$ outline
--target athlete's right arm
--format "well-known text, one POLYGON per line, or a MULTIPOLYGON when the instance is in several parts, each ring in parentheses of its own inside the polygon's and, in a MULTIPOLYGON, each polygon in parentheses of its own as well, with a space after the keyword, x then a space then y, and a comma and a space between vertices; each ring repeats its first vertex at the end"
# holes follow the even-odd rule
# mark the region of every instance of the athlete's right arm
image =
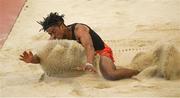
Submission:
POLYGON ((39 64, 40 63, 40 59, 37 55, 33 55, 33 54, 30 50, 29 53, 26 51, 25 50, 21 56, 20 54, 20 60, 21 60, 27 63, 39 64))

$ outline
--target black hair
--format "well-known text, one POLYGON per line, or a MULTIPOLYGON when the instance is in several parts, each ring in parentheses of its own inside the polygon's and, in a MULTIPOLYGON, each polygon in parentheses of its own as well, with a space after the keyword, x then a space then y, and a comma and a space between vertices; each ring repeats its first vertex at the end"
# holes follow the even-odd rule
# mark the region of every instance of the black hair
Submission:
POLYGON ((43 16, 44 20, 42 21, 37 21, 42 27, 43 28, 39 30, 44 30, 45 31, 50 27, 54 25, 58 25, 64 22, 64 18, 63 20, 64 14, 60 15, 56 12, 53 13, 52 11, 45 19, 43 16))

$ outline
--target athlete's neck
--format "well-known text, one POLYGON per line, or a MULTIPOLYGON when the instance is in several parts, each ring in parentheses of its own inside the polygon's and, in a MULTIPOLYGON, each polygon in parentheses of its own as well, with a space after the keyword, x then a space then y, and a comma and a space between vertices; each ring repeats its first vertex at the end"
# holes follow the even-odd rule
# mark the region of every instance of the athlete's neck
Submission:
POLYGON ((71 29, 67 27, 66 32, 65 32, 63 37, 64 39, 68 39, 71 40, 72 38, 72 33, 71 29))

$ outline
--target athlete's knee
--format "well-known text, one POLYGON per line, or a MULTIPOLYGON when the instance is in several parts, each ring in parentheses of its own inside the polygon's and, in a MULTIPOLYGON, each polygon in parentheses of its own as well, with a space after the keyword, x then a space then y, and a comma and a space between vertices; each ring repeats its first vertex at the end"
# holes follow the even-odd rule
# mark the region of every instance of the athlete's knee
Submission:
POLYGON ((105 72, 107 73, 102 73, 104 78, 108 80, 115 81, 113 80, 117 80, 117 78, 114 73, 115 72, 105 72))

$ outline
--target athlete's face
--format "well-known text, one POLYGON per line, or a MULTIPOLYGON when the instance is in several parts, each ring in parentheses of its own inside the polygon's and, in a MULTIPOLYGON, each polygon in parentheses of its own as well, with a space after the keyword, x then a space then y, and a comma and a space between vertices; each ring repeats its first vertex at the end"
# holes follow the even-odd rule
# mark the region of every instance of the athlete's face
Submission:
POLYGON ((64 27, 62 26, 64 25, 56 25, 49 27, 47 30, 48 34, 50 35, 50 39, 62 39, 64 35, 65 31, 64 27))

